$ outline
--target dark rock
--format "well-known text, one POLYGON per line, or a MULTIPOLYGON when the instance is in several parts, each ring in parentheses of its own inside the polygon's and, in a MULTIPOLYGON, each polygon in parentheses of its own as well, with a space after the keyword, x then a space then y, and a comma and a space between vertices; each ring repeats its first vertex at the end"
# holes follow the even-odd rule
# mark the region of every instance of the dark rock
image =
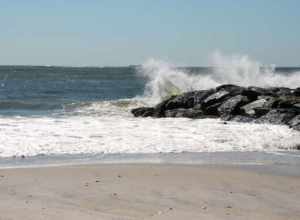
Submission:
POLYGON ((255 117, 258 118, 266 114, 270 111, 270 108, 265 108, 261 107, 263 108, 257 108, 253 109, 255 110, 255 117))
POLYGON ((262 112, 261 110, 263 109, 265 113, 267 113, 266 109, 271 109, 272 106, 274 102, 274 98, 269 96, 262 96, 261 99, 259 99, 241 107, 242 112, 247 115, 253 117, 260 117, 262 112))
POLYGON ((293 91, 294 90, 284 87, 272 87, 268 89, 274 93, 279 96, 283 96, 292 95, 293 91))
POLYGON ((295 117, 297 113, 294 110, 290 109, 273 109, 263 116, 256 120, 257 123, 264 123, 281 124, 286 124, 294 117, 295 117))
POLYGON ((228 119, 231 117, 237 113, 238 113, 239 109, 239 107, 245 104, 249 101, 247 97, 246 96, 238 95, 227 100, 223 103, 222 103, 218 109, 218 112, 221 117, 221 118, 229 120, 228 119))
POLYGON ((297 108, 298 109, 299 108, 300 110, 300 103, 295 103, 293 106, 293 108, 297 108))
POLYGON ((165 112, 167 103, 174 99, 175 98, 177 97, 175 96, 173 96, 163 101, 154 107, 154 111, 152 116, 155 117, 165 117, 165 112))
POLYGON ((300 132, 300 114, 296 116, 291 119, 288 123, 288 125, 296 130, 299 130, 300 132))
POLYGON ((131 113, 136 117, 146 117, 153 116, 154 112, 154 108, 146 107, 139 107, 141 108, 136 108, 131 110, 131 113))
POLYGON ((253 120, 255 119, 247 116, 237 115, 238 116, 234 116, 234 117, 230 119, 230 121, 241 122, 247 122, 247 123, 255 121, 253 120))
POLYGON ((182 108, 180 109, 166 110, 165 114, 167 118, 168 117, 178 117, 195 118, 202 118, 203 116, 204 115, 202 110, 192 109, 186 109, 182 108))
POLYGON ((202 105, 202 108, 205 114, 208 115, 213 115, 218 116, 219 114, 218 110, 220 106, 221 106, 223 102, 220 101, 220 102, 215 103, 211 105, 204 107, 202 105))
POLYGON ((297 107, 298 103, 300 106, 300 97, 292 96, 281 96, 279 97, 278 97, 275 101, 273 105, 274 108, 288 108, 297 107))
POLYGON ((214 89, 209 89, 211 90, 205 90, 195 91, 194 96, 194 106, 201 104, 208 96, 212 95, 215 91, 214 89))
POLYGON ((169 100, 165 105, 165 109, 168 110, 179 108, 192 108, 194 105, 194 98, 195 92, 188 92, 190 93, 185 93, 181 95, 179 95, 169 100))
POLYGON ((300 87, 297 88, 293 90, 293 94, 296 96, 300 96, 300 87))
POLYGON ((249 87, 242 92, 242 95, 246 96, 251 100, 256 100, 258 96, 266 96, 270 95, 272 96, 275 94, 270 91, 269 91, 266 89, 258 87, 252 87, 254 86, 250 87, 249 87))
POLYGON ((215 93, 214 93, 205 99, 202 104, 204 106, 208 106, 216 103, 219 102, 230 94, 228 91, 224 90, 221 90, 219 91, 215 93))
POLYGON ((285 124, 296 130, 300 130, 299 120, 300 110, 300 88, 292 89, 281 87, 262 88, 256 87, 242 87, 228 84, 219 86, 214 89, 196 91, 184 93, 180 95, 170 97, 151 108, 147 107, 137 108, 131 111, 134 116, 139 117, 176 117, 199 118, 222 117, 220 119, 241 122, 253 122, 262 123, 285 124))
POLYGON ((230 84, 226 84, 224 85, 223 85, 216 87, 216 90, 217 92, 222 91, 226 91, 230 93, 231 95, 232 96, 240 94, 244 91, 244 88, 242 87, 230 84))

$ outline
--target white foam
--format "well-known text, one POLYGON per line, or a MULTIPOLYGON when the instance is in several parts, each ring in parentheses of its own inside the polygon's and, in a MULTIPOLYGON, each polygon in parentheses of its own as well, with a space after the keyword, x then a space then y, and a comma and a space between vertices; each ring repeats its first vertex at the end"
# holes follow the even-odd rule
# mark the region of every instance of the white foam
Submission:
POLYGON ((89 153, 147 153, 170 152, 181 152, 185 151, 196 152, 241 151, 274 151, 293 148, 300 143, 300 137, 299 132, 294 131, 284 126, 251 124, 241 123, 229 123, 225 126, 221 121, 214 119, 207 119, 195 120, 180 118, 150 119, 152 118, 135 118, 129 115, 116 116, 73 116, 61 118, 42 117, 36 118, 21 117, 9 118, 0 118, 0 157, 21 156, 19 155, 31 156, 41 154, 66 154, 89 153))

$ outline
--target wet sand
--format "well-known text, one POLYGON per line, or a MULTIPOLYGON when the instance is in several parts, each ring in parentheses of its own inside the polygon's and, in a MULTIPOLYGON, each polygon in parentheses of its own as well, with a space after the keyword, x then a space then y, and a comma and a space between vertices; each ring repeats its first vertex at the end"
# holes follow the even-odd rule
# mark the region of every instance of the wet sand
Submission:
POLYGON ((0 170, 0 220, 17 219, 27 220, 44 219, 107 219, 111 220, 172 219, 271 219, 300 219, 300 176, 281 175, 254 169, 246 169, 240 166, 193 165, 123 164, 95 164, 90 165, 32 168, 4 169, 0 170))

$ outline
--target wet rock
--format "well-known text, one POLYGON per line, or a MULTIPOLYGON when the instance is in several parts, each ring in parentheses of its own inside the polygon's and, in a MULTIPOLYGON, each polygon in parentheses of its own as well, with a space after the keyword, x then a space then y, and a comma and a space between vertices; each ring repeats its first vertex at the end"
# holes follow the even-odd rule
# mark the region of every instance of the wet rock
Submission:
POLYGON ((268 89, 277 95, 280 96, 287 96, 292 94, 293 92, 293 90, 285 87, 272 87, 268 89))
MULTIPOLYGON (((271 109, 272 106, 274 102, 274 98, 269 96, 264 96, 259 99, 250 103, 246 105, 241 107, 241 109, 243 112, 245 114, 252 117, 259 117, 262 115, 258 113, 260 112, 261 113, 260 109, 271 109)), ((267 113, 266 111, 265 113, 267 113)))
POLYGON ((257 123, 264 123, 281 124, 287 124, 292 118, 296 116, 297 113, 293 110, 289 109, 273 109, 263 116, 256 120, 257 123))
POLYGON ((254 87, 242 87, 229 84, 219 86, 214 89, 193 91, 170 97, 153 107, 144 107, 133 109, 132 114, 137 117, 176 117, 199 118, 219 117, 224 120, 243 122, 272 123, 275 124, 285 124, 296 130, 300 130, 299 120, 300 110, 300 88, 292 89, 281 87, 264 88, 254 87))
POLYGON ((288 125, 296 130, 299 130, 300 132, 300 114, 296 116, 291 119, 288 123, 288 125))
POLYGON ((209 106, 217 103, 218 102, 219 102, 230 94, 228 91, 224 90, 221 90, 219 91, 215 93, 214 93, 205 99, 202 104, 204 106, 209 106))
POLYGON ((168 110, 179 108, 192 108, 194 105, 194 97, 195 93, 193 92, 188 92, 190 93, 185 93, 181 95, 178 95, 178 96, 171 99, 165 104, 165 109, 168 110))
POLYGON ((178 117, 195 118, 202 118, 203 116, 204 115, 202 110, 196 109, 175 109, 173 110, 167 110, 165 113, 166 117, 178 117))
POLYGON ((228 84, 224 84, 226 85, 223 85, 216 87, 216 91, 218 92, 221 91, 225 91, 229 92, 232 96, 240 94, 245 90, 244 88, 236 85, 228 84))
POLYGON ((139 107, 141 108, 136 108, 131 110, 131 113, 136 117, 146 117, 153 116, 154 112, 154 108, 146 107, 139 107))
POLYGON ((255 119, 247 116, 240 115, 239 115, 232 117, 230 120, 230 121, 241 122, 247 123, 255 121, 253 120, 255 119))
POLYGON ((163 101, 155 106, 154 109, 153 117, 165 117, 166 106, 168 102, 169 103, 172 100, 178 96, 173 96, 163 101))
POLYGON ((293 90, 293 94, 296 96, 300 96, 300 87, 297 88, 293 90))
POLYGON ((201 105, 206 98, 214 93, 216 91, 213 89, 209 89, 211 90, 207 90, 195 91, 194 96, 194 106, 199 105, 201 105))
POLYGON ((266 89, 258 87, 254 87, 253 86, 249 87, 242 92, 242 95, 246 96, 251 100, 255 100, 259 97, 257 96, 266 96, 270 95, 272 96, 275 94, 270 91, 269 91, 266 89))
POLYGON ((238 95, 227 100, 223 103, 222 103, 218 109, 218 112, 221 117, 221 118, 229 120, 228 119, 231 117, 233 117, 233 115, 236 115, 240 109, 238 108, 250 101, 248 99, 246 96, 238 95))
POLYGON ((275 101, 273 105, 274 108, 290 108, 297 107, 297 105, 300 105, 300 97, 294 96, 282 96, 275 99, 275 101))

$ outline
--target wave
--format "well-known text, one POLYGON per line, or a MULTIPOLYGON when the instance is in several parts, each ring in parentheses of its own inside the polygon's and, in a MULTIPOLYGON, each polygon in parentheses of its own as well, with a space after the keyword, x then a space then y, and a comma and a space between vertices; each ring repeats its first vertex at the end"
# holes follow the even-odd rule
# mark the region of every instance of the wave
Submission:
POLYGON ((200 152, 241 151, 264 151, 269 152, 294 149, 299 145, 300 141, 299 133, 285 126, 261 124, 253 124, 230 122, 225 125, 220 120, 214 119, 208 119, 194 120, 183 118, 165 118, 161 119, 128 117, 118 114, 111 116, 103 115, 98 117, 81 115, 66 117, 36 117, 32 118, 26 117, 0 117, 0 124, 2 131, 0 138, 0 157, 22 156, 20 155, 31 156, 43 154, 46 155, 115 153, 139 153, 200 152))
POLYGON ((242 86, 278 87, 284 87, 295 88, 300 86, 300 72, 284 73, 279 73, 275 71, 275 65, 262 65, 260 62, 253 60, 247 55, 234 55, 226 56, 219 52, 215 52, 211 57, 211 68, 204 72, 197 74, 193 74, 188 71, 178 68, 176 66, 160 60, 150 59, 143 64, 138 70, 138 73, 147 79, 144 96, 151 104, 159 102, 164 98, 171 95, 194 90, 209 89, 224 84, 234 84, 242 86))
POLYGON ((63 108, 61 104, 53 103, 54 104, 48 103, 42 103, 38 102, 38 103, 26 101, 12 100, 10 101, 0 101, 0 110, 48 110, 61 109, 63 108))

